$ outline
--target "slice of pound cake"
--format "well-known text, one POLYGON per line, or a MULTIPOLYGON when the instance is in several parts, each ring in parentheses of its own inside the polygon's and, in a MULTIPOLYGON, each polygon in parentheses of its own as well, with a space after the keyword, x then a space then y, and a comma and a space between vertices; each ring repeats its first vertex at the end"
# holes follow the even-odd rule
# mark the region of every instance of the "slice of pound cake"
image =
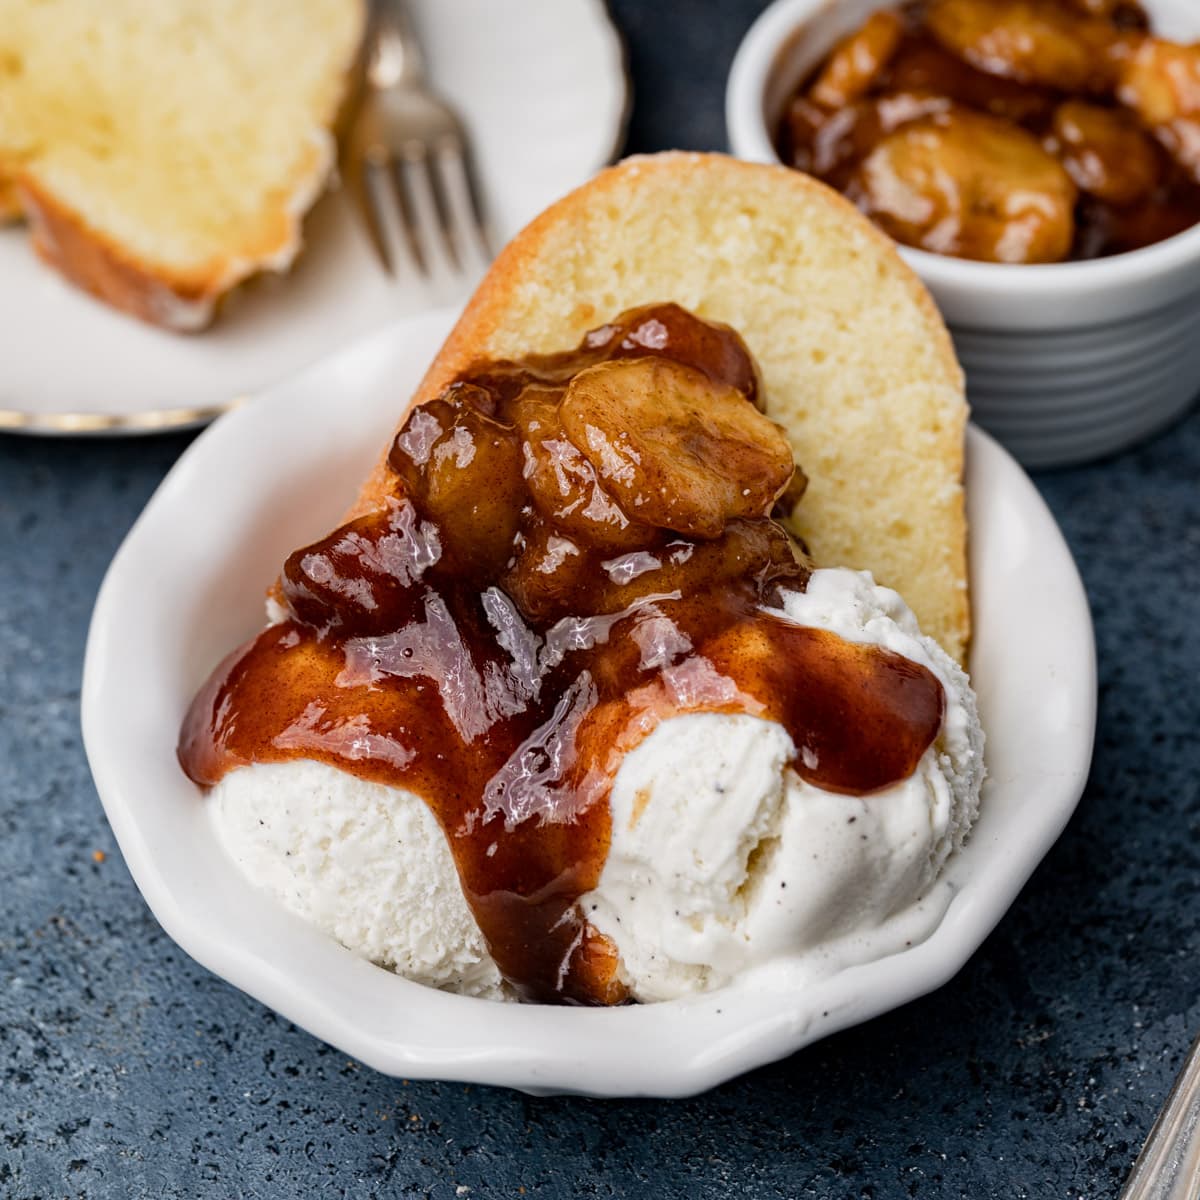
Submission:
POLYGON ((301 219, 326 182, 335 160, 334 123, 362 41, 365 0, 253 0, 106 0, 0 0, 0 221, 20 210, 29 221, 38 255, 93 295, 142 319, 178 330, 198 330, 211 322, 219 296, 256 271, 287 269, 301 246, 301 219))
MULTIPOLYGON (((902 593, 926 631, 963 662, 970 632, 963 477, 966 410, 963 379, 948 333, 929 295, 889 241, 832 189, 788 168, 745 163, 720 155, 670 153, 626 160, 552 206, 520 233, 498 257, 418 390, 413 404, 427 403, 477 360, 513 358, 576 344, 593 327, 632 307, 671 299, 701 317, 730 325, 741 334, 763 373, 768 415, 784 428, 809 486, 788 524, 805 540, 818 565, 870 569, 878 581, 902 593)), ((384 461, 361 495, 354 516, 379 508, 389 493, 384 461)))

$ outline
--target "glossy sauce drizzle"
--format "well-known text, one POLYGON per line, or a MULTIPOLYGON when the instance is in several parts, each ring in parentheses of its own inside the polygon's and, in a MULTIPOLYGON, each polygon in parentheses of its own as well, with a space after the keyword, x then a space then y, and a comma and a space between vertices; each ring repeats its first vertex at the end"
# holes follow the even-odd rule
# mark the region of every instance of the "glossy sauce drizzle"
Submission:
POLYGON ((747 712, 783 723, 796 743, 795 770, 821 788, 858 795, 907 779, 940 729, 945 698, 936 677, 908 659, 789 622, 767 611, 783 589, 803 590, 810 572, 770 513, 792 477, 791 452, 779 429, 760 414, 758 372, 739 336, 671 304, 629 311, 564 354, 481 365, 409 417, 389 453, 393 490, 381 507, 288 558, 281 581, 288 616, 225 659, 193 702, 180 735, 179 758, 193 780, 212 786, 234 767, 311 758, 423 797, 445 831, 467 900, 504 975, 527 1000, 611 1004, 625 998, 612 945, 588 926, 576 903, 599 879, 610 841, 609 787, 623 757, 662 720, 685 711, 747 712))

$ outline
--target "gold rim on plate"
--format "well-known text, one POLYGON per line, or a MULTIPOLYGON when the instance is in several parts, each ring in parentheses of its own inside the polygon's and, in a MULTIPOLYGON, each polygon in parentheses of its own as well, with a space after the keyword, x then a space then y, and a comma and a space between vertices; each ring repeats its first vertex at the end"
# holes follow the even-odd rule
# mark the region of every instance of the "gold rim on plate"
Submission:
POLYGON ((71 435, 80 435, 104 433, 145 433, 175 431, 203 426, 246 401, 249 396, 240 396, 230 401, 210 406, 157 410, 126 414, 73 412, 49 413, 30 413, 9 409, 0 409, 0 432, 71 435))

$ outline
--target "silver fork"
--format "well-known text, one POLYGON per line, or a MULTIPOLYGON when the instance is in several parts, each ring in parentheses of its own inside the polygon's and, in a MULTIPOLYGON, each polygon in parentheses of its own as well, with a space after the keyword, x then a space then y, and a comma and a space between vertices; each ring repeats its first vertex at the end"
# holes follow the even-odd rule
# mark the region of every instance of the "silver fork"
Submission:
POLYGON ((1120 1200, 1196 1200, 1200 1195, 1200 1038, 1196 1038, 1186 1058, 1184 1065, 1155 1123, 1122 1191, 1120 1200))
POLYGON ((462 124, 451 108, 428 88, 421 52, 402 0, 375 0, 372 6, 365 91, 344 146, 342 173, 372 244, 386 272, 395 277, 418 276, 443 296, 470 290, 492 258, 470 168, 466 136, 462 124))

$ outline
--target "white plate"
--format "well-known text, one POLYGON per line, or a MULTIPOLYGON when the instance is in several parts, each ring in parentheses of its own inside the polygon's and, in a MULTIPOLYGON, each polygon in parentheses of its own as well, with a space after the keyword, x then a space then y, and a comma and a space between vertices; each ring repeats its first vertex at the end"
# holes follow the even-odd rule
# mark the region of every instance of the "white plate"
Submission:
POLYGON ((1066 823, 1081 793, 1090 760, 1096 701, 1094 644, 1088 605, 1068 550, 1045 505, 1019 466, 986 435, 970 430, 968 488, 976 633, 971 664, 987 735, 990 773, 978 826, 927 905, 945 909, 909 950, 813 979, 784 972, 758 987, 737 986, 689 1000, 603 1011, 506 1005, 428 990, 357 958, 249 886, 219 848, 200 791, 181 774, 174 752, 179 723, 195 690, 219 658, 261 626, 263 591, 288 553, 336 525, 454 317, 443 312, 401 322, 217 421, 180 459, 120 548, 99 595, 87 647, 82 703, 85 742, 98 789, 128 865, 152 910, 170 935, 202 964, 343 1051, 386 1073, 601 1095, 691 1094, 932 990, 953 975, 991 930, 1066 823))
MULTIPOLYGON (((374 261, 345 195, 335 191, 320 201, 306 226, 307 247, 288 276, 262 276, 235 294, 213 328, 201 335, 180 335, 152 328, 92 300, 37 261, 21 226, 0 229, 0 428, 39 433, 139 432, 199 423, 238 397, 260 390, 402 315, 430 309, 430 294, 414 284, 392 285, 374 261)), ((499 4, 494 0, 411 0, 432 78, 453 102, 468 126, 497 244, 507 241, 535 214, 611 160, 622 141, 627 95, 623 49, 602 0, 536 0, 499 4)))

